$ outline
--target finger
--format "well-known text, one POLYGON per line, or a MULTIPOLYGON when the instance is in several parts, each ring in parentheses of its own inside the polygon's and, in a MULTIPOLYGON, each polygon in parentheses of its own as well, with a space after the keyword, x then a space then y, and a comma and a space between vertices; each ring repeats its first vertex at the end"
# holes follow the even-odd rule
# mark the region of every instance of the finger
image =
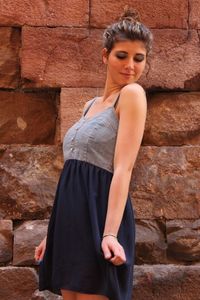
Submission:
POLYGON ((37 260, 41 259, 40 258, 41 249, 37 247, 35 249, 35 259, 37 260))
POLYGON ((103 245, 105 246, 102 246, 102 248, 104 255, 105 259, 110 259, 112 256, 112 254, 110 250, 107 245, 103 245))
POLYGON ((117 259, 113 259, 109 261, 115 265, 121 265, 125 263, 125 261, 119 258, 115 258, 117 259))
POLYGON ((118 263, 120 264, 125 262, 126 260, 125 253, 121 252, 123 253, 119 252, 118 255, 116 255, 112 258, 109 260, 113 263, 119 264, 118 263))

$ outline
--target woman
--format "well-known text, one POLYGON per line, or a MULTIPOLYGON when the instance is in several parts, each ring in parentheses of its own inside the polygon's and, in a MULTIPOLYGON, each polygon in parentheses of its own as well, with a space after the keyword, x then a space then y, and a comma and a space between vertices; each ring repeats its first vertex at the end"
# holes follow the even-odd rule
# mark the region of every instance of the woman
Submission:
POLYGON ((135 227, 134 216, 130 196, 128 192, 132 171, 141 143, 145 125, 147 105, 145 93, 142 87, 136 83, 145 68, 146 60, 152 44, 152 35, 148 28, 138 21, 138 15, 127 8, 119 22, 113 24, 104 31, 104 47, 102 51, 102 59, 107 68, 107 76, 103 96, 89 100, 85 105, 82 116, 66 133, 63 143, 63 148, 65 163, 59 181, 48 229, 47 236, 36 249, 35 259, 40 260, 39 275, 39 291, 47 289, 58 295, 62 295, 64 300, 130 300, 132 292, 135 236, 135 227))

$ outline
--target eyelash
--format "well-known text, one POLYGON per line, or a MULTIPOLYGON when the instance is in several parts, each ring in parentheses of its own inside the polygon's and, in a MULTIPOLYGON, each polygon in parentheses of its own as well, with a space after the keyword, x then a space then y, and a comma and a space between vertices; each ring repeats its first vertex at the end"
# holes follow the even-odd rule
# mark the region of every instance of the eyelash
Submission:
MULTIPOLYGON (((121 59, 125 59, 127 57, 125 56, 116 55, 117 58, 123 60, 121 59)), ((138 62, 142 62, 144 58, 140 59, 135 58, 134 61, 138 62)))

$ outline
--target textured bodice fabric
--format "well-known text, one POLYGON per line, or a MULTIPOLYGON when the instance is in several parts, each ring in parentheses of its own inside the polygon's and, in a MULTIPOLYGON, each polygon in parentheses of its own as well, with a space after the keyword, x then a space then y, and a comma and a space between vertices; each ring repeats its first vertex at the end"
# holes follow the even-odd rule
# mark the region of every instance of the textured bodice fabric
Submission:
POLYGON ((96 98, 91 99, 88 104, 81 117, 73 126, 69 128, 64 137, 63 144, 64 165, 57 186, 55 197, 47 231, 46 249, 42 260, 39 267, 39 291, 48 290, 60 296, 63 289, 86 294, 102 295, 106 296, 109 300, 132 300, 135 231, 134 213, 132 207, 130 195, 128 193, 126 203, 121 223, 118 232, 118 240, 124 249, 126 257, 126 262, 120 266, 116 266, 105 259, 101 247, 107 211, 110 187, 112 183, 114 173, 113 164, 116 140, 119 125, 119 121, 115 110, 115 106, 119 98, 119 95, 113 105, 91 117, 87 116, 87 113, 96 98))
MULTIPOLYGON (((113 105, 104 110, 98 113, 90 118, 85 117, 84 115, 86 111, 84 111, 82 116, 80 120, 73 125, 68 131, 65 136, 63 142, 63 146, 64 160, 71 159, 76 159, 88 162, 101 167, 113 173, 113 159, 116 141, 118 126, 119 122, 113 105)), ((90 101, 89 105, 92 105, 95 100, 95 98, 90 101)))

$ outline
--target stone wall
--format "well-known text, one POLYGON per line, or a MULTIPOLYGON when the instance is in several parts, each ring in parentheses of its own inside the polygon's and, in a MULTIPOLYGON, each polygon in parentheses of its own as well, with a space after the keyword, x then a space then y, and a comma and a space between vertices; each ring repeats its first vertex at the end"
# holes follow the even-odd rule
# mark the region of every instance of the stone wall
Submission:
POLYGON ((135 268, 133 296, 133 300, 183 300, 198 300, 200 293, 200 0, 154 0, 135 1, 87 0, 36 0, 32 1, 24 0, 10 1, 0 0, 0 181, 0 300, 29 300, 56 299, 60 298, 48 292, 38 292, 38 267, 34 261, 34 248, 45 235, 54 197, 56 186, 63 164, 62 151, 62 141, 65 131, 80 117, 84 103, 93 96, 101 94, 105 78, 105 69, 101 61, 100 51, 102 45, 101 40, 103 29, 121 13, 124 4, 129 4, 139 10, 143 21, 151 28, 154 35, 154 49, 140 82, 147 91, 148 101, 148 113, 142 145, 134 168, 130 189, 137 222, 136 264, 135 268))

